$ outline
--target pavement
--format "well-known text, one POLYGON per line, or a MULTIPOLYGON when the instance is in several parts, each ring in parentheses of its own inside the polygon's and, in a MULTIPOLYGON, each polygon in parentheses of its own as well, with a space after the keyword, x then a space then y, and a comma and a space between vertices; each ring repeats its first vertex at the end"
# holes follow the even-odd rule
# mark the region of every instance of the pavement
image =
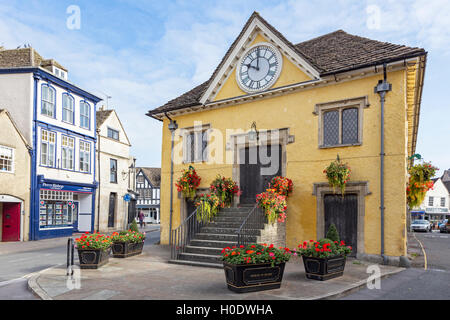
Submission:
MULTIPOLYGON (((305 299, 309 300, 324 299, 333 299, 349 293, 367 285, 368 277, 374 274, 368 272, 368 268, 371 264, 349 258, 346 265, 344 275, 338 278, 322 281, 311 280, 306 278, 301 258, 295 256, 286 266, 281 289, 239 294, 230 291, 227 287, 223 270, 219 269, 179 265, 167 263, 170 257, 170 251, 168 246, 160 245, 145 245, 143 254, 123 259, 109 257, 109 263, 98 269, 92 270, 76 270, 75 277, 76 281, 67 281, 66 270, 64 265, 48 269, 31 277, 28 282, 29 289, 36 295, 45 300, 200 300, 272 300, 305 299)), ((380 273, 378 278, 385 278, 400 272, 405 268, 379 265, 380 273)))

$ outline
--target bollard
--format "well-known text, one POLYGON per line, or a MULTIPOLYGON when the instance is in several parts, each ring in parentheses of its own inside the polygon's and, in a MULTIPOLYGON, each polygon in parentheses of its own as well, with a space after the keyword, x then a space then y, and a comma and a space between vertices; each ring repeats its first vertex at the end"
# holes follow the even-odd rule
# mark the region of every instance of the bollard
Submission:
POLYGON ((67 268, 66 275, 69 275, 69 271, 70 269, 70 274, 72 277, 73 273, 73 269, 74 268, 70 267, 74 265, 74 243, 73 238, 68 238, 67 249, 67 268))

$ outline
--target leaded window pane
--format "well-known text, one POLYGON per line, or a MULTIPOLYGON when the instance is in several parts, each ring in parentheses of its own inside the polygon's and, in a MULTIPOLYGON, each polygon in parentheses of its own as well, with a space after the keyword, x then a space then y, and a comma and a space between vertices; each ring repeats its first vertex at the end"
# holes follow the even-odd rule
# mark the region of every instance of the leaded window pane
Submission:
POLYGON ((331 145, 335 145, 339 144, 339 111, 328 111, 323 114, 323 144, 327 146, 331 145))
POLYGON ((342 111, 342 144, 350 144, 358 142, 358 108, 349 108, 342 111))

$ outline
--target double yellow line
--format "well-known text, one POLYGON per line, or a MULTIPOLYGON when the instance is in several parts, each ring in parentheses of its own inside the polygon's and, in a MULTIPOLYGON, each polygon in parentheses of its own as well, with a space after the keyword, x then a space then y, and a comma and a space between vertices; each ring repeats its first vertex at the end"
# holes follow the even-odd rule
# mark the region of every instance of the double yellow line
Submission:
POLYGON ((427 270, 427 256, 424 248, 420 240, 416 237, 415 233, 413 233, 414 237, 419 243, 421 247, 424 257, 424 270, 427 270))

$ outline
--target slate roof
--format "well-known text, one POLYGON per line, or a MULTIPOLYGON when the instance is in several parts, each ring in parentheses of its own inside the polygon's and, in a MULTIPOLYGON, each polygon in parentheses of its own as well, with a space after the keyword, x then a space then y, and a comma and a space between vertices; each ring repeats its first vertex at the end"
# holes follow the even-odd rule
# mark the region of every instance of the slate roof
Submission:
POLYGON ((9 68, 32 67, 41 67, 46 69, 51 70, 51 66, 53 65, 67 72, 67 69, 61 65, 56 61, 52 59, 44 59, 35 49, 31 47, 14 49, 5 49, 2 47, 0 47, 0 68, 9 68))
POLYGON ((154 187, 160 187, 161 175, 161 168, 149 167, 136 167, 136 173, 138 173, 140 169, 141 170, 153 186, 154 187))
POLYGON ((210 79, 199 85, 189 91, 159 107, 148 112, 147 115, 151 116, 162 112, 166 112, 200 104, 199 100, 208 87, 209 83, 213 80, 219 69, 231 53, 252 20, 256 17, 293 50, 302 57, 322 76, 330 75, 335 73, 344 72, 376 65, 392 61, 397 61, 426 54, 426 50, 419 48, 415 48, 378 41, 354 35, 349 34, 342 30, 338 30, 316 38, 296 44, 291 43, 287 39, 256 12, 254 12, 215 70, 210 79))
POLYGON ((113 111, 114 110, 100 110, 96 111, 96 122, 97 128, 99 128, 109 116, 113 111))

